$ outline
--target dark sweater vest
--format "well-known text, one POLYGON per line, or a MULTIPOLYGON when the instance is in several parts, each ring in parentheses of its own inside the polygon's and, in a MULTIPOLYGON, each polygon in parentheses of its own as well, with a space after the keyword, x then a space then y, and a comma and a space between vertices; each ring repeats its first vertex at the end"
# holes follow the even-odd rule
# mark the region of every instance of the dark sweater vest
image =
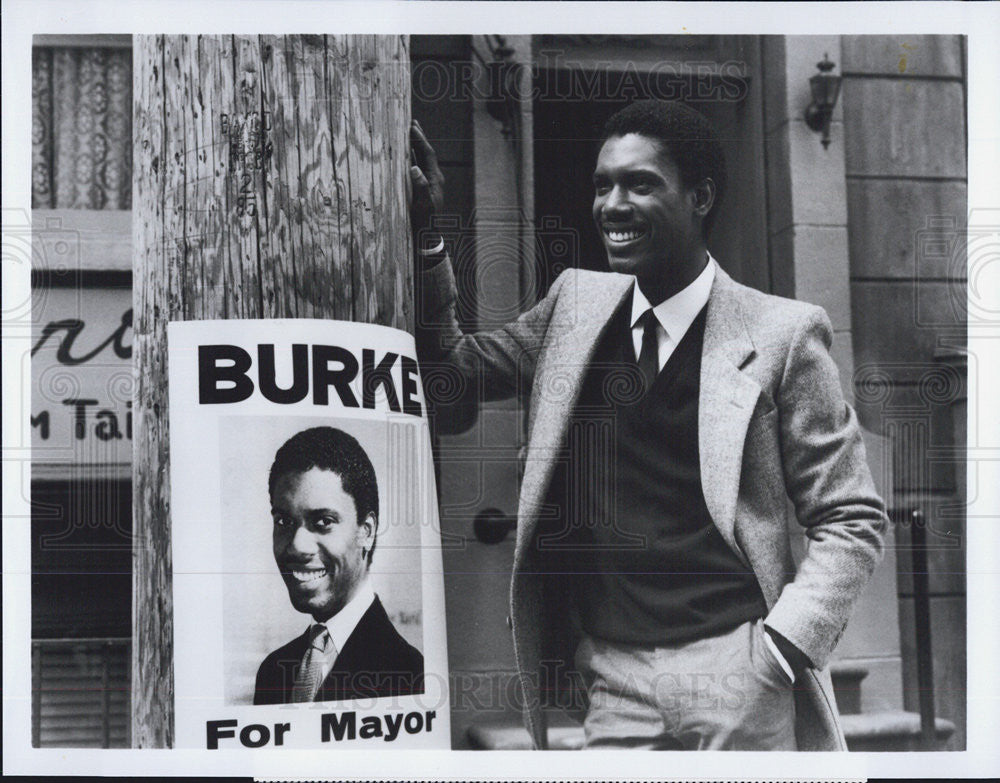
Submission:
POLYGON ((755 575, 742 564, 714 525, 704 501, 698 443, 698 400, 705 308, 697 317, 648 391, 643 393, 627 320, 628 300, 605 331, 589 370, 569 428, 567 455, 557 472, 548 498, 561 520, 540 537, 538 544, 550 557, 549 563, 570 581, 565 585, 576 604, 584 630, 596 637, 629 644, 658 645, 678 643, 716 635, 766 614, 766 606, 755 575))

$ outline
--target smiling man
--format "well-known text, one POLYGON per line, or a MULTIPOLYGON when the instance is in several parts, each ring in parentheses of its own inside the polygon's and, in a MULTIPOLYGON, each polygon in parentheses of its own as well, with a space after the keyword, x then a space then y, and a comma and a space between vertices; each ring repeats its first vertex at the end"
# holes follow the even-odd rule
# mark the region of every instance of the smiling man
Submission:
POLYGON ((355 438, 333 427, 317 427, 297 433, 278 450, 269 474, 274 557, 295 610, 312 616, 314 623, 300 636, 268 655, 257 671, 254 704, 294 703, 403 695, 423 692, 423 656, 397 633, 370 583, 369 571, 377 541, 379 505, 376 477, 370 459, 355 438))
POLYGON ((441 203, 442 179, 434 153, 417 124, 413 125, 412 209, 424 310, 416 337, 422 361, 458 368, 466 382, 467 401, 517 396, 529 402, 528 441, 519 504, 510 604, 510 622, 528 730, 536 747, 546 746, 542 706, 545 701, 583 708, 585 748, 846 750, 826 665, 883 550, 884 506, 873 486, 855 413, 845 402, 830 348, 833 330, 822 308, 758 292, 734 282, 709 254, 706 237, 727 183, 722 149, 705 117, 678 103, 643 101, 630 105, 607 121, 595 166, 593 214, 612 272, 565 271, 538 304, 502 329, 464 336, 455 319, 455 284, 443 239, 433 231, 432 216, 441 203), (788 500, 809 543, 803 561, 794 564, 786 515, 788 500))
MULTIPOLYGON (((604 242, 612 271, 635 276, 639 293, 649 302, 662 303, 689 285, 709 267, 705 238, 709 227, 708 218, 726 180, 720 150, 711 150, 711 145, 703 144, 705 153, 698 160, 685 156, 680 159, 687 169, 683 171, 656 137, 634 132, 612 133, 601 147, 593 176, 594 190, 593 215, 604 242)), ((627 118, 628 114, 618 116, 619 125, 627 118)), ((612 121, 606 130, 613 131, 616 124, 612 121)))

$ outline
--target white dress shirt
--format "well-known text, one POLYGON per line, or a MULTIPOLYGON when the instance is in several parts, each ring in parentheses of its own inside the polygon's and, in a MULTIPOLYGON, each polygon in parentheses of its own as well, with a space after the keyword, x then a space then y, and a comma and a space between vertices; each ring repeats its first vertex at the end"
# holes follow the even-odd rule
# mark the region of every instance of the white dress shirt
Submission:
POLYGON ((630 322, 636 359, 640 354, 644 326, 640 322, 641 316, 652 307, 657 323, 658 371, 662 369, 698 314, 708 301, 715 275, 716 262, 710 255, 706 266, 696 279, 683 289, 654 307, 648 301, 641 291, 637 283, 633 285, 632 309, 630 322))
POLYGON ((324 680, 332 669, 337 657, 363 616, 375 600, 375 594, 368 577, 366 576, 349 602, 336 614, 324 623, 333 643, 333 645, 326 658, 322 672, 322 676, 324 680))

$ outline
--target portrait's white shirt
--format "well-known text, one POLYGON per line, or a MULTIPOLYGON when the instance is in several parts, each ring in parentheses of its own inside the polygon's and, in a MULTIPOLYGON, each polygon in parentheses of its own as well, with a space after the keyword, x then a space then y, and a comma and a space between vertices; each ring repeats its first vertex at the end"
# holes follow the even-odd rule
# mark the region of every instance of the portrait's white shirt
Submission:
MULTIPOLYGON (((662 369, 698 314, 708 301, 715 276, 716 261, 709 255, 705 268, 696 279, 683 289, 654 307, 653 312, 657 321, 658 371, 662 369)), ((652 306, 643 294, 636 281, 633 285, 632 314, 630 322, 635 355, 638 360, 641 347, 644 326, 638 320, 652 306)))
POLYGON ((333 667, 337 656, 343 649, 358 623, 374 601, 375 594, 368 577, 366 576, 351 599, 339 612, 324 623, 330 636, 334 646, 325 660, 322 674, 323 680, 333 667))

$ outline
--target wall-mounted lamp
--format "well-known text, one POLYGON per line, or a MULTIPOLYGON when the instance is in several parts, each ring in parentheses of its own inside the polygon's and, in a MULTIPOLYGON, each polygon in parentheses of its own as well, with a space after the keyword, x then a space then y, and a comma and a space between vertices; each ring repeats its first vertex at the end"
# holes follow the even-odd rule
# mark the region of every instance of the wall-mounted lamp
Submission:
POLYGON ((814 131, 822 132, 822 143, 825 150, 830 144, 830 127, 833 111, 838 99, 841 85, 841 76, 830 73, 836 64, 828 59, 828 55, 824 53, 824 59, 816 65, 820 72, 809 79, 812 102, 806 109, 805 120, 808 127, 814 131))

